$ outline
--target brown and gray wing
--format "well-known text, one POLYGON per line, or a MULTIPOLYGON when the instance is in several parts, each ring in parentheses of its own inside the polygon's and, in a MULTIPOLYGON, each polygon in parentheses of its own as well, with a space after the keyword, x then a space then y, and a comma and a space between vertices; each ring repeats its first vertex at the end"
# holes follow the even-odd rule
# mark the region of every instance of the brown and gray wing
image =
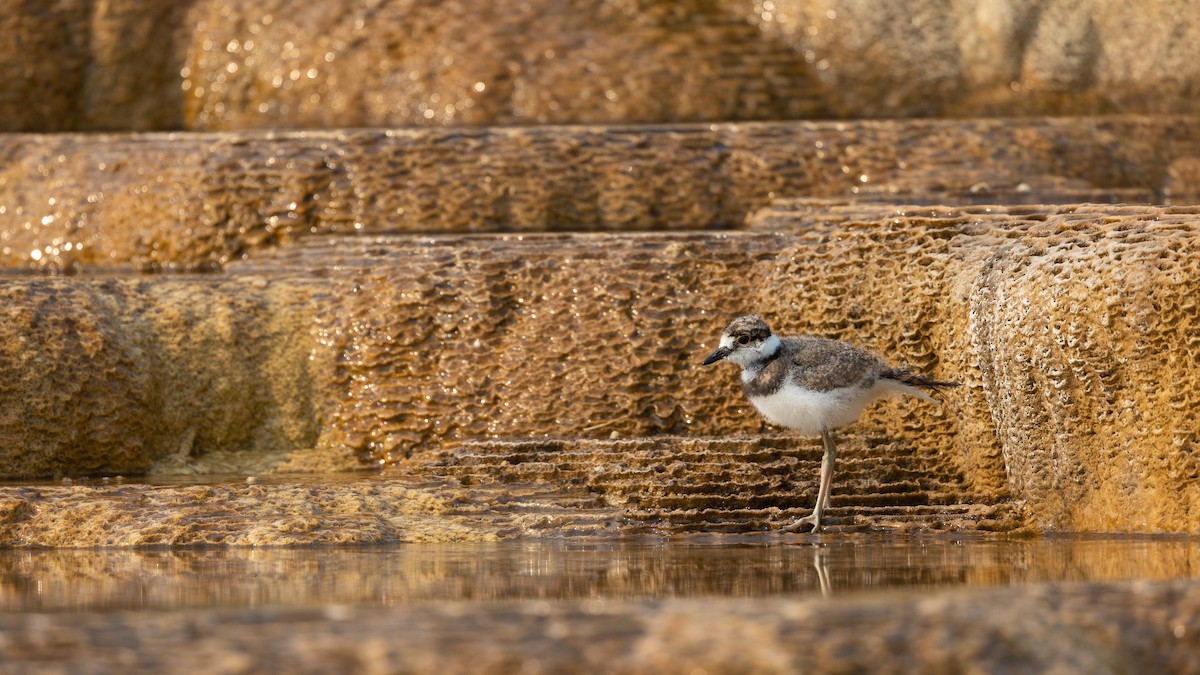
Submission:
POLYGON ((875 355, 846 344, 820 338, 799 338, 787 341, 791 356, 791 362, 796 366, 792 381, 799 386, 816 391, 827 391, 860 383, 868 386, 877 378, 878 374, 886 365, 875 355))

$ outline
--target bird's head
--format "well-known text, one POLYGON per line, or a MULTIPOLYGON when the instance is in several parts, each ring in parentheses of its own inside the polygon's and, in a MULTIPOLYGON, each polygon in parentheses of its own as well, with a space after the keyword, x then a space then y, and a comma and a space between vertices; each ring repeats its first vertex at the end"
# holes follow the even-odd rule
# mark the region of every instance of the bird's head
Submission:
POLYGON ((762 318, 756 315, 746 315, 734 319, 726 328, 721 336, 718 348, 703 361, 702 365, 709 365, 724 359, 743 367, 758 363, 772 356, 779 347, 779 339, 771 333, 770 328, 762 318))

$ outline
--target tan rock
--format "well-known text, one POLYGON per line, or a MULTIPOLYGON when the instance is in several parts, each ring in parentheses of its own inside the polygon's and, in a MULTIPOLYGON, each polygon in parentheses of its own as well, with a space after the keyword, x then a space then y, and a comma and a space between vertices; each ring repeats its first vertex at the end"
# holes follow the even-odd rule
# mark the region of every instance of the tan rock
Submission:
POLYGON ((180 453, 236 452, 246 463, 282 447, 328 452, 335 465, 354 455, 386 464, 426 461, 434 449, 486 438, 720 436, 768 429, 746 405, 732 372, 696 367, 730 316, 752 309, 767 315, 780 333, 809 332, 849 340, 936 375, 966 382, 942 407, 917 402, 881 404, 845 434, 894 441, 891 453, 918 452, 944 475, 960 475, 961 494, 999 496, 1010 490, 1040 528, 1200 531, 1191 447, 1195 441, 1195 350, 1197 211, 1186 207, 928 207, 828 207, 823 215, 783 201, 753 220, 789 228, 724 234, 558 235, 457 238, 313 238, 208 277, 163 277, 150 284, 129 280, 11 278, 3 282, 8 316, 0 324, 9 370, 0 393, 0 443, 10 475, 143 470, 180 453), (67 325, 78 326, 87 344, 63 336, 67 325))
MULTIPOLYGON (((825 262, 806 261, 806 266, 831 269, 835 260, 855 260, 859 265, 833 278, 854 291, 845 299, 822 276, 821 287, 806 285, 792 304, 828 316, 858 316, 865 330, 879 336, 889 318, 907 323, 898 333, 928 334, 946 330, 951 343, 968 349, 964 354, 950 346, 931 349, 928 356, 982 391, 982 397, 965 398, 964 405, 983 406, 962 414, 961 448, 978 462, 1001 449, 1014 498, 1024 502, 1035 526, 1093 531, 1197 529, 1195 470, 1191 458, 1197 420, 1192 400, 1196 377, 1196 284, 1200 274, 1191 252, 1200 244, 1200 214, 1195 207, 1062 207, 1058 209, 980 207, 961 210, 917 207, 878 210, 852 205, 843 213, 833 207, 825 262), (899 260, 884 252, 890 249, 910 252, 899 260), (878 270, 896 270, 884 278, 878 270)), ((763 223, 781 224, 792 204, 758 214, 763 223)), ((802 204, 798 222, 822 221, 802 204)))
POLYGON ((6 476, 125 474, 144 472, 166 457, 187 457, 210 450, 255 448, 260 451, 312 447, 318 430, 312 404, 308 358, 311 348, 311 320, 303 313, 304 299, 294 288, 279 294, 247 277, 223 288, 204 279, 176 284, 155 284, 136 279, 92 279, 82 283, 63 279, 9 280, 1 280, 0 362, 5 373, 0 379, 0 460, 6 476))
POLYGON ((515 125, 535 123, 662 123, 803 118, 1196 112, 1198 9, 1183 0, 1136 5, 1115 0, 998 1, 980 5, 929 0, 913 3, 789 0, 704 0, 600 3, 554 0, 451 3, 417 0, 393 3, 204 0, 170 3, 6 0, 0 3, 0 56, 15 74, 0 81, 0 131, 59 131, 515 125))
POLYGON ((47 270, 211 269, 309 234, 706 229, 740 227, 748 214, 776 197, 798 196, 917 203, 1160 201, 1167 188, 1174 203, 1186 202, 1186 158, 1200 156, 1200 125, 1192 118, 1120 117, 1097 119, 824 122, 630 128, 626 127, 268 133, 8 136, 0 144, 0 267, 47 270))
POLYGON ((187 485, 183 486, 114 485, 0 488, 0 544, 4 546, 68 548, 170 546, 263 546, 493 540, 498 536, 494 525, 474 522, 447 511, 450 498, 470 502, 461 495, 438 494, 393 483, 366 481, 317 486, 310 484, 261 484, 249 480, 244 484, 187 485))
POLYGON ((1070 114, 1125 112, 1157 113, 1193 109, 1188 92, 1196 86, 1200 21, 1195 6, 1180 0, 1135 5, 1107 0, 1001 1, 981 3, 957 3, 938 0, 911 3, 793 0, 754 3, 765 34, 789 44, 805 55, 822 84, 823 101, 838 117, 1070 114), (1170 26, 1172 39, 1158 39, 1164 26, 1170 26))
POLYGON ((200 659, 214 669, 263 672, 396 671, 419 673, 517 672, 534 666, 542 672, 654 673, 679 670, 718 673, 869 672, 1191 672, 1199 634, 1200 598, 1194 583, 1179 582, 1084 584, 876 594, 841 600, 778 597, 632 600, 603 597, 573 602, 425 603, 384 607, 239 608, 168 612, 4 613, 0 623, 12 664, 139 672, 192 672, 200 659))
POLYGON ((421 0, 380 4, 216 1, 199 4, 192 13, 193 29, 181 85, 186 93, 184 126, 191 129, 334 128, 363 126, 488 125, 543 123, 635 123, 797 118, 822 115, 819 88, 801 54, 769 40, 745 17, 749 3, 700 0, 671 3, 514 2, 451 4, 421 0))

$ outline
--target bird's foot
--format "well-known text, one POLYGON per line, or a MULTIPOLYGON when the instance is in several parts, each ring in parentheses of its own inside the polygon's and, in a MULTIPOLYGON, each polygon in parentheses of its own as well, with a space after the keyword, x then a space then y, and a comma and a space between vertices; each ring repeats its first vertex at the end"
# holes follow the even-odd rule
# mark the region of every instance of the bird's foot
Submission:
POLYGON ((796 532, 805 528, 805 526, 811 526, 811 532, 815 533, 820 531, 820 515, 815 512, 808 516, 801 518, 789 525, 782 527, 780 531, 792 532, 796 532))

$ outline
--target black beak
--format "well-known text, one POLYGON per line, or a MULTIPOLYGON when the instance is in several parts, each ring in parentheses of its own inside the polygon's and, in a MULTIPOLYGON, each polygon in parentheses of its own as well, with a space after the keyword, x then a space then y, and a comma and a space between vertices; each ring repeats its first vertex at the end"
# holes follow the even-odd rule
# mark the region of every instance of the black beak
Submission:
POLYGON ((708 366, 727 357, 733 350, 727 347, 719 347, 703 361, 701 365, 708 366))

